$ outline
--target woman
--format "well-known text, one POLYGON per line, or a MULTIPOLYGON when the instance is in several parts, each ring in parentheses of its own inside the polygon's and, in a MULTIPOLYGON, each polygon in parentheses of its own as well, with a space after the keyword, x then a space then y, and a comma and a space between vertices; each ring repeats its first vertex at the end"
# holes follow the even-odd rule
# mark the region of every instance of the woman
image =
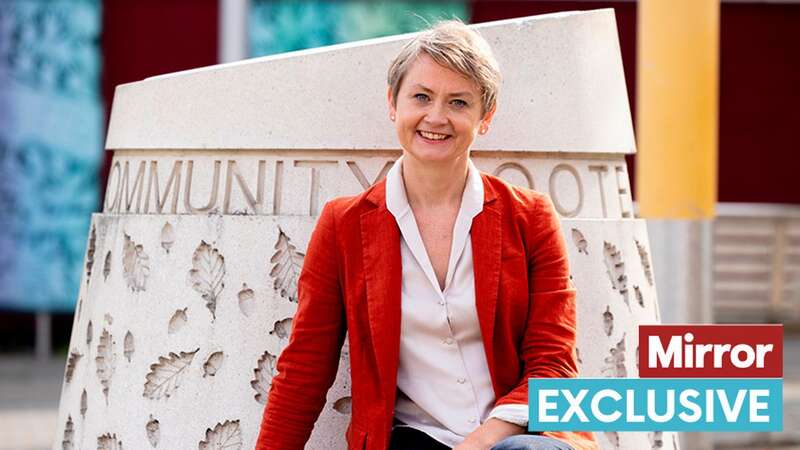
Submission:
POLYGON ((256 449, 301 449, 307 441, 336 373, 345 331, 349 332, 352 391, 352 418, 347 434, 349 449, 497 449, 596 449, 591 433, 527 434, 527 378, 576 376, 574 296, 563 239, 552 204, 542 194, 511 186, 497 178, 479 173, 469 159, 469 148, 476 136, 487 132, 495 112, 500 73, 486 41, 460 22, 448 21, 418 35, 404 47, 389 69, 389 119, 394 122, 403 154, 385 179, 358 196, 330 200, 321 214, 309 244, 299 284, 299 304, 290 341, 279 359, 256 449))

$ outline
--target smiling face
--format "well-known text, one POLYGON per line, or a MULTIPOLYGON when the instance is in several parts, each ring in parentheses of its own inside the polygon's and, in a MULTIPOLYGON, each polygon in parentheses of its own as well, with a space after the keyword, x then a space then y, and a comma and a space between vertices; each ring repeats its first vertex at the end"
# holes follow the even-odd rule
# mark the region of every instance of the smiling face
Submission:
POLYGON ((398 139, 404 151, 405 158, 414 158, 415 162, 432 164, 454 162, 468 155, 468 150, 478 133, 487 130, 493 115, 493 110, 483 116, 481 93, 477 84, 464 76, 437 63, 425 53, 421 53, 404 76, 396 100, 392 98, 391 88, 388 93, 390 113, 390 117, 394 117, 398 139))

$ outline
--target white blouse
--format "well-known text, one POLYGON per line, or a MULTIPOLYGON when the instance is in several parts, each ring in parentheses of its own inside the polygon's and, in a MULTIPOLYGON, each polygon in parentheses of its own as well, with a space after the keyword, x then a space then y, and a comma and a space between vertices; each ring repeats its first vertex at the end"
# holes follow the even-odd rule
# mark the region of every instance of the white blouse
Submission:
POLYGON ((495 398, 482 340, 475 302, 473 260, 470 232, 472 219, 483 210, 484 190, 480 174, 471 161, 459 211, 453 230, 452 243, 444 291, 440 287, 425 248, 414 216, 408 203, 401 167, 402 156, 387 174, 386 189, 386 206, 395 219, 401 232, 402 287, 401 298, 401 329, 399 363, 397 378, 398 392, 394 416, 406 425, 422 431, 452 448, 489 418, 493 417, 527 427, 528 405, 504 405, 493 408, 495 398))

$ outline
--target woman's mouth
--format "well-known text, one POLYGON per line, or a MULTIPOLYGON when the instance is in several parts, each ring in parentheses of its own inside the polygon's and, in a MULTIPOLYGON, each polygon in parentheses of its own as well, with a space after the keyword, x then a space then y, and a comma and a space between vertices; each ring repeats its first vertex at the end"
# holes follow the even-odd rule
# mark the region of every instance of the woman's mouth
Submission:
POLYGON ((434 141, 443 141, 449 138, 451 136, 447 134, 436 133, 418 130, 417 134, 427 140, 434 141))

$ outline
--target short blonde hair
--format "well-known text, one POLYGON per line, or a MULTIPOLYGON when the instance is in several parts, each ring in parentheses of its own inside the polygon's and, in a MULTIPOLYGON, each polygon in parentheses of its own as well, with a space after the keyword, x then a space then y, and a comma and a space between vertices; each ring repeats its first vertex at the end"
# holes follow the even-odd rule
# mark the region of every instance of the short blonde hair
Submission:
POLYGON ((501 74, 495 58, 489 45, 481 35, 458 20, 449 20, 439 22, 427 30, 420 33, 404 46, 391 64, 388 71, 388 81, 395 104, 403 78, 421 53, 427 54, 437 63, 462 75, 476 83, 481 90, 483 115, 495 107, 501 81, 501 74))

